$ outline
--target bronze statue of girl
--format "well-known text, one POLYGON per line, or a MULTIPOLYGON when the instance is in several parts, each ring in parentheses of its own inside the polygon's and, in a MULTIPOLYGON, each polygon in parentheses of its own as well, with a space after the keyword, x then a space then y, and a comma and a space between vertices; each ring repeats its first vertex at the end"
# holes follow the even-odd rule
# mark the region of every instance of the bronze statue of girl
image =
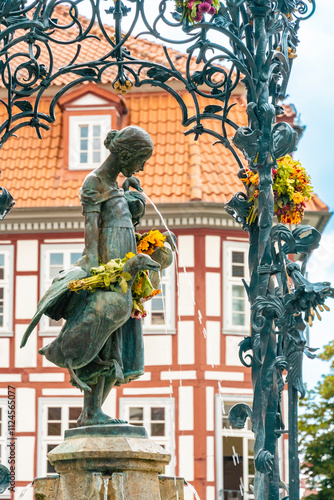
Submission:
MULTIPOLYGON (((55 319, 67 319, 59 335, 53 342, 39 351, 49 360, 59 366, 69 368, 72 384, 84 389, 84 406, 78 422, 78 426, 114 423, 119 422, 102 413, 101 407, 112 387, 134 380, 144 373, 143 344, 141 320, 131 318, 128 305, 129 301, 120 294, 110 291, 98 290, 93 293, 82 291, 78 294, 70 293, 67 287, 69 281, 90 275, 90 269, 115 258, 122 258, 129 252, 136 254, 136 241, 134 227, 145 213, 145 199, 138 179, 131 177, 137 172, 142 171, 147 160, 151 157, 153 150, 153 143, 147 132, 139 127, 129 126, 120 131, 112 130, 108 134, 104 144, 111 153, 102 165, 87 175, 80 191, 80 198, 85 219, 85 249, 82 258, 71 268, 60 273, 39 303, 37 311, 24 336, 21 346, 25 345, 28 337, 38 322, 43 313, 55 319), (117 178, 121 172, 127 179, 124 184, 126 191, 118 187, 117 178), (135 187, 136 191, 129 191, 129 185, 135 187)), ((147 256, 139 255, 132 260, 138 262, 133 271, 133 277, 140 268, 158 271, 159 265, 147 256)))

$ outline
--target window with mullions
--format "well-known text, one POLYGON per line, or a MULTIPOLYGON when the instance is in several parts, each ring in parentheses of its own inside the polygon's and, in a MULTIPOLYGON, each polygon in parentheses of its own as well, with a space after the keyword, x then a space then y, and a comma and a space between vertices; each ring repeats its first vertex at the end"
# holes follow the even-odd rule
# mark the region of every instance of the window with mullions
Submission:
POLYGON ((223 270, 224 276, 223 284, 224 310, 224 333, 244 333, 248 332, 250 323, 248 298, 243 284, 241 279, 249 280, 248 261, 248 247, 247 243, 235 242, 224 242, 224 266, 223 270))
POLYGON ((219 498, 222 500, 254 500, 253 488, 255 471, 254 466, 254 435, 251 430, 251 422, 248 417, 244 429, 239 429, 233 428, 228 417, 229 411, 238 401, 222 401, 220 396, 217 396, 217 432, 216 437, 218 474, 217 477, 217 487, 219 491, 219 498))
MULTIPOLYGON (((41 285, 41 297, 52 283, 53 279, 64 269, 66 269, 75 264, 82 255, 83 246, 82 244, 74 245, 62 245, 43 245, 42 248, 43 259, 42 264, 42 275, 43 279, 41 285)), ((59 329, 63 325, 63 320, 56 321, 43 315, 41 322, 41 328, 40 333, 44 334, 46 333, 53 334, 58 333, 59 329)))
POLYGON ((171 333, 175 333, 175 293, 174 266, 173 264, 168 268, 163 270, 160 285, 161 293, 157 295, 150 300, 144 303, 145 310, 147 311, 147 315, 143 320, 144 333, 159 333, 167 331, 171 333))
MULTIPOLYGON (((147 398, 147 400, 133 398, 129 399, 125 398, 120 398, 120 410, 121 418, 128 421, 131 425, 144 426, 148 434, 148 437, 154 440, 170 453, 173 453, 173 441, 174 415, 173 400, 170 398, 147 398)), ((172 461, 164 472, 167 474, 174 474, 172 461)))
POLYGON ((54 403, 43 401, 40 415, 42 420, 40 428, 41 428, 41 442, 39 448, 40 453, 39 462, 39 474, 47 475, 56 473, 53 467, 46 458, 47 453, 48 453, 62 442, 64 438, 64 434, 66 430, 77 427, 76 423, 81 413, 82 407, 82 400, 76 397, 77 401, 69 400, 55 401, 54 403))
POLYGON ((13 299, 12 295, 13 291, 12 281, 13 255, 12 247, 6 246, 1 246, 0 249, 0 335, 12 334, 12 303, 13 299))
POLYGON ((69 117, 69 168, 72 170, 84 170, 93 169, 99 166, 108 156, 108 152, 104 145, 104 140, 111 127, 111 117, 107 115, 90 115, 84 116, 76 115, 69 117))
POLYGON ((79 126, 80 144, 80 149, 79 162, 84 168, 89 164, 99 164, 101 161, 102 146, 101 127, 100 125, 86 124, 79 126))

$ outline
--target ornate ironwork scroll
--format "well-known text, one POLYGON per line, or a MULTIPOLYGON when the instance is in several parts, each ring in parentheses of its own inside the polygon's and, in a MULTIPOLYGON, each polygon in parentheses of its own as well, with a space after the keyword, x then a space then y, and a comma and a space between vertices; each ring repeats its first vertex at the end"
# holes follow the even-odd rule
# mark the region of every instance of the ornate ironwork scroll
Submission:
POLYGON ((245 157, 250 170, 259 173, 258 218, 250 225, 247 219, 250 207, 249 198, 245 193, 237 193, 225 208, 249 233, 250 243, 249 260, 251 280, 245 284, 251 307, 251 335, 240 343, 240 357, 245 366, 251 367, 254 392, 253 411, 243 403, 231 409, 230 418, 236 427, 242 427, 247 417, 251 417, 255 439, 255 478, 254 493, 257 500, 278 500, 280 485, 277 443, 283 432, 289 433, 290 490, 288 499, 299 500, 299 471, 297 441, 297 417, 298 395, 303 396, 302 367, 303 354, 314 358, 313 350, 307 347, 303 333, 308 322, 323 308, 326 298, 334 295, 329 283, 310 283, 297 264, 289 260, 288 255, 297 253, 306 256, 319 245, 320 235, 313 227, 300 226, 292 231, 281 223, 273 227, 274 203, 272 172, 279 158, 295 150, 298 135, 288 123, 276 123, 276 116, 282 114, 282 106, 298 44, 298 32, 301 21, 308 19, 314 12, 316 0, 222 0, 216 10, 204 6, 193 24, 183 12, 189 2, 164 0, 154 3, 147 0, 117 0, 113 2, 96 0, 35 0, 29 4, 22 0, 0 0, 0 62, 1 84, 6 89, 7 99, 0 100, 7 117, 0 127, 0 146, 25 126, 33 127, 39 137, 55 120, 55 107, 60 97, 76 85, 85 81, 100 82, 105 72, 114 71, 114 89, 122 93, 147 84, 163 89, 174 97, 182 111, 182 125, 189 128, 185 134, 193 134, 196 141, 204 132, 232 152, 242 177, 245 157), (127 48, 129 37, 135 33, 140 20, 145 27, 143 35, 151 35, 162 43, 187 44, 186 64, 182 70, 176 67, 165 46, 162 63, 136 59, 127 48), (243 128, 229 118, 232 94, 238 84, 246 87, 248 126, 243 128), (99 59, 84 61, 81 44, 90 37, 104 38, 111 49, 99 59), (71 75, 70 80, 62 85, 52 98, 48 114, 39 112, 39 104, 47 89, 65 75, 71 75), (71 61, 58 68, 52 50, 55 44, 76 46, 75 54, 71 61), (284 430, 281 408, 282 392, 286 382, 289 394, 289 430, 284 430), (187 105, 183 95, 175 90, 175 80, 192 97, 192 106, 187 105), (104 9, 115 29, 112 34, 101 21, 104 9), (69 22, 65 25, 59 23, 59 7, 67 10, 69 22), (125 16, 131 19, 128 32, 122 33, 122 22, 125 16), (89 19, 82 17, 78 11, 86 3, 88 7, 89 19), (235 130, 234 139, 230 140, 227 132, 228 126, 235 130), (219 129, 206 124, 218 121, 219 129), (157 15, 152 20, 154 7, 157 15), (285 370, 288 378, 282 378, 285 370))

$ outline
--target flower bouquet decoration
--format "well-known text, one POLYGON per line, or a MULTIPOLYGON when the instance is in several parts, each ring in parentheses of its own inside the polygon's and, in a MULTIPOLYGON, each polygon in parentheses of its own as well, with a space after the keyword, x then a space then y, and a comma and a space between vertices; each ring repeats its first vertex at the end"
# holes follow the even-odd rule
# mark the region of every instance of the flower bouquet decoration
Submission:
POLYGON ((199 23, 203 20, 204 14, 208 14, 212 16, 218 12, 220 4, 219 0, 175 0, 176 10, 181 16, 180 21, 184 21, 184 20, 193 24, 199 23))
MULTIPOLYGON (((110 291, 127 293, 128 287, 127 281, 131 280, 131 275, 123 271, 124 266, 127 261, 136 255, 130 252, 123 258, 112 259, 107 263, 91 269, 92 276, 79 280, 72 281, 68 284, 68 288, 74 292, 78 292, 82 290, 93 292, 100 288, 110 291)), ((132 307, 131 317, 138 319, 145 317, 147 313, 144 308, 143 303, 152 298, 161 292, 161 290, 155 289, 151 283, 148 271, 140 271, 137 275, 132 287, 133 309, 132 307)), ((156 248, 163 247, 165 238, 158 230, 152 230, 142 235, 136 232, 137 246, 137 252, 151 255, 156 248)))
MULTIPOLYGON (((306 201, 311 199, 313 195, 313 190, 310 178, 305 170, 298 161, 293 160, 289 155, 277 160, 277 168, 272 169, 274 201, 274 210, 279 222, 289 224, 298 224, 302 222, 306 206, 306 201)), ((245 185, 247 190, 248 200, 252 204, 246 222, 250 225, 256 221, 258 214, 259 177, 258 173, 246 168, 241 179, 245 185)))
POLYGON ((167 238, 158 230, 152 230, 148 232, 141 235, 140 233, 136 233, 137 247, 137 252, 146 254, 150 256, 156 248, 164 246, 164 242, 167 238))

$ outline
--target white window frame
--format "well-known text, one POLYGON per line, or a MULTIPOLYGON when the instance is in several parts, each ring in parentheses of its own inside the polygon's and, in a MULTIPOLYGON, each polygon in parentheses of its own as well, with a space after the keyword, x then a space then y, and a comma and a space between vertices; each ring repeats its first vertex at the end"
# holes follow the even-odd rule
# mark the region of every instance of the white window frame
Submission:
POLYGON ((96 168, 102 164, 109 154, 109 152, 105 147, 103 143, 107 134, 112 128, 111 114, 91 115, 82 115, 75 115, 69 116, 69 137, 68 160, 69 170, 91 170, 96 168), (84 125, 88 125, 90 127, 97 125, 101 125, 101 155, 100 162, 93 163, 92 159, 86 164, 80 164, 80 151, 79 147, 80 143, 80 126, 84 125))
POLYGON ((148 398, 144 397, 132 398, 123 397, 119 399, 119 408, 120 418, 127 421, 129 420, 129 407, 144 407, 144 426, 148 434, 148 437, 159 444, 163 444, 171 455, 171 461, 169 465, 165 467, 164 475, 173 476, 175 475, 175 462, 174 458, 175 450, 175 403, 174 398, 148 398), (166 437, 150 437, 149 428, 147 424, 151 421, 148 416, 152 407, 165 407, 165 419, 166 437))
POLYGON ((223 402, 236 404, 242 402, 252 405, 252 396, 248 395, 224 395, 216 394, 215 399, 215 420, 216 458, 216 500, 222 500, 223 497, 218 493, 224 489, 223 466, 223 437, 235 437, 243 439, 243 479, 244 493, 243 500, 254 500, 254 496, 247 493, 249 489, 248 474, 248 440, 255 440, 255 435, 247 426, 243 429, 237 429, 233 428, 224 432, 222 425, 222 399, 223 402))
MULTIPOLYGON (((0 406, 2 410, 2 431, 0 437, 1 454, 1 458, 0 463, 9 469, 10 469, 10 464, 8 464, 8 450, 7 446, 8 442, 7 438, 8 436, 8 398, 0 398, 0 406)), ((11 499, 11 492, 7 489, 4 493, 0 494, 0 499, 11 499)))
POLYGON ((83 397, 77 396, 79 397, 45 397, 39 398, 38 409, 38 436, 37 477, 45 477, 51 474, 47 472, 47 444, 60 444, 64 439, 64 431, 69 429, 68 422, 68 413, 70 407, 83 407, 83 397), (62 407, 62 416, 61 427, 62 431, 61 436, 47 436, 47 412, 49 407, 62 407))
POLYGON ((244 280, 249 284, 249 278, 248 255, 249 245, 247 242, 225 241, 223 243, 223 334, 235 334, 244 335, 249 333, 250 329, 250 316, 249 305, 247 295, 245 289, 245 306, 246 315, 245 313, 246 325, 232 325, 232 285, 239 285, 243 287, 242 278, 238 277, 232 277, 232 251, 242 251, 245 256, 244 264, 245 272, 244 280))
POLYGON ((0 329, 0 336, 13 336, 13 287, 14 265, 14 251, 12 245, 0 245, 0 254, 4 254, 4 279, 0 281, 0 286, 4 288, 4 306, 3 325, 0 329))
POLYGON ((151 319, 151 310, 152 301, 150 300, 144 303, 144 307, 148 314, 143 320, 143 330, 144 334, 176 334, 175 321, 175 260, 169 267, 165 269, 165 278, 163 278, 163 282, 166 286, 166 295, 164 299, 165 315, 165 319, 164 324, 158 325, 152 324, 151 319))
MULTIPOLYGON (((49 276, 49 270, 50 254, 55 253, 64 253, 64 261, 63 268, 66 269, 70 267, 70 253, 82 253, 84 249, 84 245, 81 243, 75 243, 69 244, 60 243, 58 244, 41 244, 41 269, 40 296, 41 298, 52 283, 49 276)), ((54 337, 60 332, 60 326, 49 326, 49 317, 43 315, 40 321, 39 334, 41 336, 49 336, 54 337)))

